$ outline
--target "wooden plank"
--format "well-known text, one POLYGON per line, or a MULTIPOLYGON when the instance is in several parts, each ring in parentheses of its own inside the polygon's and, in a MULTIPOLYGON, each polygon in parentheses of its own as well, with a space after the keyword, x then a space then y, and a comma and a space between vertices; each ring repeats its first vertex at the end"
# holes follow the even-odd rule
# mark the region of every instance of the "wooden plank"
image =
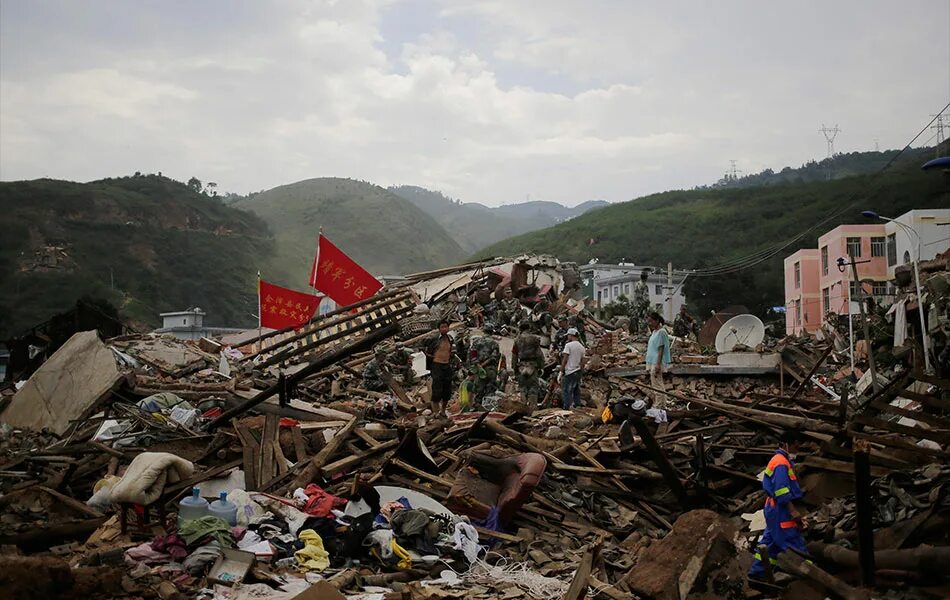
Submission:
POLYGON ((853 421, 860 424, 871 427, 905 435, 915 438, 932 440, 945 446, 950 444, 950 432, 901 425, 895 422, 891 422, 863 415, 856 415, 853 421))
POLYGON ((359 428, 354 431, 354 434, 368 444, 372 448, 382 445, 378 440, 371 435, 363 428, 359 428))
POLYGON ((290 484, 286 486, 282 486, 282 490, 304 487, 312 481, 331 457, 344 443, 355 428, 358 422, 357 418, 353 417, 347 425, 337 432, 337 433, 310 461, 290 484))
POLYGON ((634 417, 629 420, 634 426, 651 456, 659 468, 665 480, 682 506, 687 507, 691 506, 692 502, 680 478, 680 474, 670 462, 657 442, 648 426, 642 418, 634 417))
POLYGON ((851 436, 869 440, 873 443, 899 449, 930 458, 935 457, 950 458, 950 453, 940 450, 936 450, 919 446, 902 438, 889 437, 881 435, 870 434, 851 428, 848 431, 851 436))
MULTIPOLYGON (((848 462, 818 457, 816 456, 809 456, 802 462, 803 466, 830 471, 853 474, 854 470, 853 464, 848 462)), ((877 477, 883 477, 893 472, 893 469, 877 466, 872 466, 870 471, 872 476, 877 477)))
POLYGON ((275 473, 275 453, 273 448, 275 435, 278 428, 279 419, 276 415, 268 414, 265 418, 261 441, 259 476, 260 481, 268 481, 274 477, 275 473))
POLYGON ((903 390, 898 393, 897 396, 920 403, 921 404, 935 410, 950 410, 950 400, 946 400, 936 397, 903 390))
POLYGON ((900 407, 887 403, 882 400, 877 400, 871 403, 871 407, 881 412, 891 414, 897 415, 919 421, 940 429, 946 430, 950 425, 950 421, 941 417, 932 415, 921 411, 915 411, 900 407))
POLYGON ((259 490, 260 480, 258 476, 260 457, 260 444, 253 436, 248 428, 235 423, 233 426, 242 444, 243 464, 245 475, 245 482, 249 490, 255 491, 259 490))
POLYGON ((409 464, 399 459, 392 459, 391 464, 400 468, 408 472, 418 478, 426 480, 446 486, 450 488, 454 485, 454 482, 439 476, 433 475, 427 472, 420 470, 409 464))
POLYGON ((399 444, 399 440, 391 440, 356 455, 350 455, 334 462, 328 464, 321 468, 321 474, 325 477, 331 476, 338 472, 347 470, 361 463, 371 456, 389 449, 399 444))

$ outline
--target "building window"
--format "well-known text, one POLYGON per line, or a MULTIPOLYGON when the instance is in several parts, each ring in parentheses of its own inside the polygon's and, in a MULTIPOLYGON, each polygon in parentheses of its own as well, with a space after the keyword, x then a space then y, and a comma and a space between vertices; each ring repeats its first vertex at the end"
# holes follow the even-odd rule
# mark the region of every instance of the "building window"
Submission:
POLYGON ((630 285, 629 283, 625 283, 624 285, 623 283, 623 290, 625 294, 629 294, 630 290, 630 285))
POLYGON ((871 257, 884 257, 886 250, 886 239, 883 237, 871 237, 871 257))
POLYGON ((876 297, 883 297, 889 295, 888 286, 887 282, 875 282, 872 286, 872 295, 876 297))
POLYGON ((909 252, 910 251, 905 251, 903 255, 903 264, 908 264, 911 262, 911 258, 909 252))
POLYGON ((891 234, 887 236, 887 263, 889 267, 897 265, 896 234, 891 234))
POLYGON ((822 289, 822 313, 827 314, 830 310, 830 286, 822 289))
POLYGON ((797 261, 794 265, 794 286, 796 289, 801 287, 801 263, 797 261))
POLYGON ((847 254, 852 257, 857 258, 861 258, 861 237, 847 237, 846 242, 847 254))
POLYGON ((798 299, 794 301, 795 317, 795 321, 794 321, 796 325, 801 325, 801 300, 798 299))
POLYGON ((821 271, 823 276, 827 276, 829 271, 828 270, 828 246, 823 246, 820 251, 821 263, 821 271))
POLYGON ((610 293, 609 286, 603 289, 603 300, 608 302, 610 295, 609 291, 610 293))
POLYGON ((613 295, 615 299, 618 295, 619 296, 620 291, 620 287, 619 285, 615 285, 614 287, 613 285, 613 295))
POLYGON ((662 284, 659 284, 655 285, 655 294, 658 295, 662 295, 663 293, 663 288, 662 284))

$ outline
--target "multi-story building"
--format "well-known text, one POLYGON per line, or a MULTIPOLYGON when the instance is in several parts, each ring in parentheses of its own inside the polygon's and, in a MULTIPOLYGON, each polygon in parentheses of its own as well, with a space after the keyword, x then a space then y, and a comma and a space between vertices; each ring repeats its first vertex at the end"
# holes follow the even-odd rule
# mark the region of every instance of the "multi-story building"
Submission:
POLYGON ((645 269, 650 271, 647 281, 650 293, 650 305, 668 320, 672 318, 686 302, 683 284, 686 278, 686 273, 673 271, 672 290, 668 289, 669 281, 666 269, 630 263, 610 264, 594 263, 580 266, 580 272, 586 283, 588 293, 595 301, 595 306, 599 308, 617 300, 621 295, 632 300, 635 285, 640 281, 640 275, 645 269))
POLYGON ((820 327, 822 320, 821 302, 819 282, 819 251, 815 249, 801 249, 785 259, 786 332, 797 335, 804 331, 813 332, 820 327))
POLYGON ((849 307, 849 303, 859 299, 858 286, 854 281, 850 266, 850 257, 855 259, 857 273, 865 294, 873 296, 878 302, 889 304, 893 294, 889 281, 886 259, 886 236, 884 223, 879 224, 841 225, 819 237, 819 257, 821 308, 821 317, 832 312, 839 314, 857 313, 859 309, 854 303, 849 307), (844 266, 839 266, 839 258, 844 260, 844 266))
POLYGON ((786 258, 784 262, 787 333, 796 334, 815 331, 828 313, 845 314, 859 312, 859 307, 855 303, 862 297, 872 297, 877 303, 886 305, 893 301, 895 290, 892 282, 896 268, 917 260, 917 238, 920 237, 920 260, 930 260, 950 247, 950 209, 912 210, 890 221, 881 220, 870 223, 841 225, 820 236, 817 249, 803 249, 786 258), (853 256, 862 293, 853 279, 850 264, 853 256))

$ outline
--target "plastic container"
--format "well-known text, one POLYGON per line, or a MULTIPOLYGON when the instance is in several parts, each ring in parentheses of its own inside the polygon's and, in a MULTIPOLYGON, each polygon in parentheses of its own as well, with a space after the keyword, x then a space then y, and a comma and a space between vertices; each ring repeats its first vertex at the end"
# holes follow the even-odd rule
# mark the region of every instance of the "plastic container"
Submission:
POLYGON ((200 490, 197 486, 191 489, 191 496, 185 497, 179 502, 178 521, 179 528, 184 522, 209 515, 209 502, 200 496, 200 490))
POLYGON ((230 526, 237 526, 237 505, 233 502, 227 501, 227 492, 221 491, 219 499, 211 503, 208 510, 208 514, 226 521, 230 526))

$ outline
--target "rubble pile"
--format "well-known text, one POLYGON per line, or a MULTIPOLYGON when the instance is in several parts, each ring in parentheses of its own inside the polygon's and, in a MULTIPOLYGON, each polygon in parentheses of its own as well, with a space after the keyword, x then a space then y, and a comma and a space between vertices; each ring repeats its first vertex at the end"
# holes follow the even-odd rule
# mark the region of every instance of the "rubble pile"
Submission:
MULTIPOLYGON (((0 421, 0 583, 16 597, 282 598, 769 598, 794 592, 855 597, 867 592, 937 597, 948 594, 947 499, 950 387, 945 378, 922 370, 919 351, 902 352, 870 378, 865 356, 851 373, 848 348, 828 333, 818 339, 768 339, 732 364, 694 338, 673 337, 673 361, 663 390, 653 386, 643 366, 647 336, 608 326, 581 300, 573 267, 542 256, 475 264, 410 276, 367 300, 316 318, 298 331, 249 332, 237 341, 129 335, 102 341, 93 331, 76 334, 7 399, 0 421), (746 579, 763 525, 761 472, 775 452, 777 437, 790 429, 808 438, 796 468, 805 495, 810 562, 790 551, 781 554, 764 582, 746 579), (433 405, 423 349, 441 320, 447 320, 461 366, 447 414, 433 405), (557 382, 561 322, 578 329, 589 350, 580 409, 562 410, 557 382), (519 393, 519 372, 507 373, 520 323, 528 323, 544 346, 537 399, 519 393), (858 550, 872 535, 876 570, 858 550), (492 364, 480 362, 482 345, 497 353, 492 364)), ((929 301, 946 312, 946 291, 929 301)))

